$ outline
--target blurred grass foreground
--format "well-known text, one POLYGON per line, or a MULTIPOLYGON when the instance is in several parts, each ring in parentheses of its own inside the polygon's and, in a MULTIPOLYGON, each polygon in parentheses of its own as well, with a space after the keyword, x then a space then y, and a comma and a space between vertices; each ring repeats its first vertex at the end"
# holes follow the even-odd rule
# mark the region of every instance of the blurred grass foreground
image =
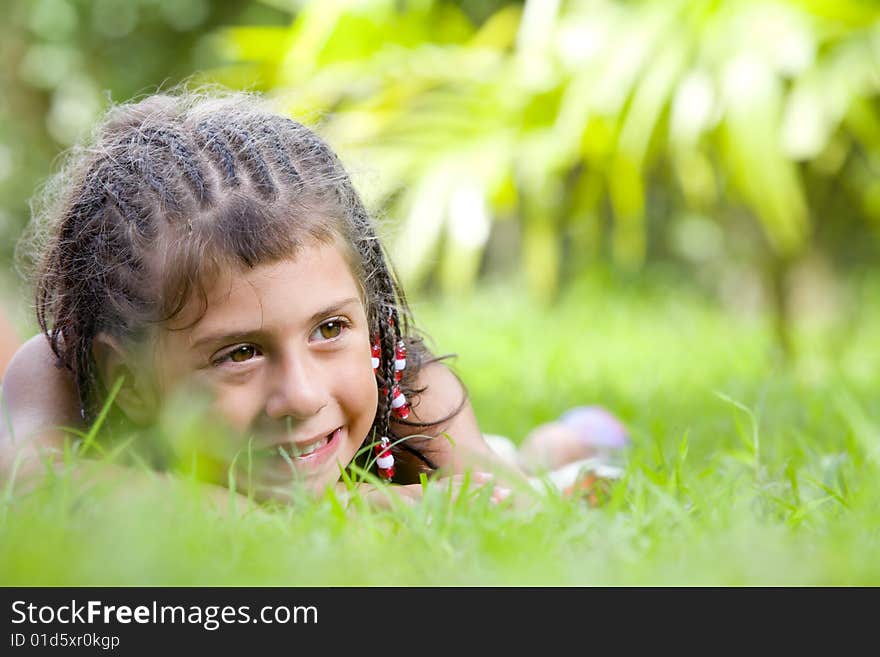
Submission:
POLYGON ((522 440, 529 430, 578 404, 602 404, 620 416, 633 435, 624 475, 606 505, 595 509, 550 495, 528 508, 496 507, 478 494, 456 501, 432 488, 423 504, 376 512, 357 504, 345 511, 335 497, 240 515, 206 505, 203 490, 185 478, 126 487, 126 482, 58 474, 36 491, 24 492, 7 480, 0 487, 0 585, 681 585, 880 585, 880 385, 878 235, 880 212, 880 4, 866 1, 777 1, 347 0, 221 3, 148 1, 12 0, 3 36, 3 99, 0 103, 0 254, 5 267, 1 290, 23 335, 35 330, 12 272, 12 249, 28 217, 27 199, 51 168, 52 157, 82 134, 104 106, 186 79, 266 92, 294 117, 314 125, 336 147, 382 227, 420 323, 466 382, 483 430, 522 440), (390 568, 374 568, 382 554, 390 568))
POLYGON ((766 323, 733 318, 696 297, 655 290, 604 298, 604 287, 581 287, 551 313, 536 314, 503 291, 484 291, 470 303, 424 307, 419 313, 434 338, 459 353, 455 366, 467 382, 484 429, 518 438, 536 423, 551 419, 571 404, 600 402, 618 412, 633 433, 634 445, 608 504, 597 509, 552 495, 523 508, 497 507, 478 494, 451 500, 443 489, 431 489, 424 503, 380 512, 355 505, 345 512, 331 494, 318 501, 238 515, 207 505, 204 492, 185 478, 136 488, 127 480, 60 477, 28 496, 5 491, 0 519, 0 578, 5 585, 457 585, 877 585, 880 581, 880 499, 877 352, 872 345, 880 320, 875 312, 863 332, 850 336, 833 362, 815 335, 801 335, 810 363, 800 370, 768 368, 761 356, 773 336, 766 323))

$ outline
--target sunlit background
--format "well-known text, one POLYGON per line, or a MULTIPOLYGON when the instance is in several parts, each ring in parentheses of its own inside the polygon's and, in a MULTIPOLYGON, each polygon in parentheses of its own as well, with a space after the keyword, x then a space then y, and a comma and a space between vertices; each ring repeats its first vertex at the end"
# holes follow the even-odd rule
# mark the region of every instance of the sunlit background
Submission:
POLYGON ((28 199, 51 171, 54 156, 84 134, 110 101, 120 102, 187 78, 268 92, 281 98, 291 115, 318 127, 344 157, 368 203, 381 217, 399 271, 410 290, 459 295, 492 280, 515 281, 513 289, 539 303, 553 303, 572 281, 604 266, 626 275, 649 276, 653 266, 671 268, 737 312, 769 312, 778 317, 780 346, 790 350, 789 325, 803 314, 833 319, 855 312, 846 288, 876 261, 880 210, 878 88, 880 84, 880 10, 872 1, 704 2, 532 1, 330 0, 326 1, 14 0, 6 3, 0 42, 3 80, 0 104, 0 224, 5 298, 20 331, 29 330, 10 265, 14 244, 28 218, 28 199))

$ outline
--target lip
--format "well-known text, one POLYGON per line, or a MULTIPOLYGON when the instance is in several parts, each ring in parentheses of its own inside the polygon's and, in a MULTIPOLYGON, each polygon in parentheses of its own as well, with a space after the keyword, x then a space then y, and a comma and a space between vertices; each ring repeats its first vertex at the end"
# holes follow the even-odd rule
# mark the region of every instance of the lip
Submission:
POLYGON ((341 442, 345 427, 341 426, 330 432, 318 434, 306 440, 291 440, 279 442, 269 449, 274 451, 279 460, 283 459, 289 468, 289 462, 293 464, 297 474, 306 475, 312 473, 326 464, 332 458, 341 442), (328 443, 305 456, 294 456, 290 455, 286 458, 278 452, 279 448, 289 450, 290 444, 295 445, 299 451, 320 440, 329 435, 328 443))

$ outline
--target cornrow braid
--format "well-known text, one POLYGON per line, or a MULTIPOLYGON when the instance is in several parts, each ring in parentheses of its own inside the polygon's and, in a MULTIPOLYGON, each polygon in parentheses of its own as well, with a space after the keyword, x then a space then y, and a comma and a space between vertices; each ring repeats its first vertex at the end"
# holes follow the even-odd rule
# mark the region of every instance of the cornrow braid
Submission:
MULTIPOLYGON (((146 230, 145 213, 134 202, 128 186, 114 174, 113 168, 107 160, 101 160, 91 167, 84 177, 82 184, 83 192, 67 212, 67 224, 82 228, 82 224, 106 206, 108 200, 116 208, 122 218, 130 222, 140 230, 146 230)), ((78 239, 76 235, 71 235, 70 239, 78 239)))
POLYGON ((268 200, 275 197, 278 191, 273 180, 266 161, 253 139, 240 127, 233 122, 224 122, 222 129, 225 135, 230 138, 231 143, 238 149, 238 158, 250 174, 254 185, 259 194, 268 200))
POLYGON ((227 140, 220 130, 210 125, 206 120, 196 125, 195 132, 200 147, 208 151, 222 174, 224 184, 234 188, 240 184, 237 174, 236 159, 227 140))
POLYGON ((258 124, 255 128, 257 134, 265 138, 270 142, 272 147, 271 151, 285 176, 287 182, 294 185, 300 185, 302 181, 300 174, 296 167, 291 160, 275 126, 271 124, 258 124))
POLYGON ((183 173, 186 180, 200 205, 205 206, 211 203, 210 193, 207 188, 205 178, 194 153, 187 143, 183 135, 178 131, 155 127, 149 127, 142 130, 140 134, 147 144, 156 143, 165 148, 170 152, 174 161, 183 173))
POLYGON ((103 181, 103 185, 106 199, 110 200, 119 212, 121 217, 135 226, 139 230, 144 231, 148 230, 148 226, 144 212, 141 208, 136 206, 130 190, 121 180, 115 178, 111 175, 103 181))
POLYGON ((146 182, 148 186, 154 193, 157 200, 165 212, 174 213, 179 213, 181 208, 181 200, 171 187, 165 176, 157 172, 155 166, 149 159, 132 154, 118 159, 117 164, 126 167, 131 174, 146 182))

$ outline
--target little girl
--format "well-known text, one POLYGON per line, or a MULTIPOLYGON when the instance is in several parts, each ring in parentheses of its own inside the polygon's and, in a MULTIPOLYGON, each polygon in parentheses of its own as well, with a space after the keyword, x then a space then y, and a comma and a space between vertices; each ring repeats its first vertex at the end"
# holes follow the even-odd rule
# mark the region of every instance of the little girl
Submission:
POLYGON ((452 476, 470 468, 492 471, 503 463, 482 437, 462 384, 414 332, 407 304, 371 220, 340 161, 323 141, 301 124, 267 110, 259 99, 248 94, 208 95, 186 92, 155 96, 110 110, 89 146, 73 150, 32 233, 42 237, 35 268, 36 316, 43 333, 23 344, 7 370, 3 390, 12 439, 0 437, 7 472, 14 454, 56 453, 64 443, 63 426, 90 426, 111 393, 115 410, 129 427, 149 427, 171 400, 204 394, 223 430, 198 447, 199 458, 217 465, 218 482, 230 464, 247 469, 246 487, 262 500, 282 497, 294 480, 315 494, 339 481, 342 469, 357 467, 417 495, 420 473, 452 476))

